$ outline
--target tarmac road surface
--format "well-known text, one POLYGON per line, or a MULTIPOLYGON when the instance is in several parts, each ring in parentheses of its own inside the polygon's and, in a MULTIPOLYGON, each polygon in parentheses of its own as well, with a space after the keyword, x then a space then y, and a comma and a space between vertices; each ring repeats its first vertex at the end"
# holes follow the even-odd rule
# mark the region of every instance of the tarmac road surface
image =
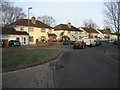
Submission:
POLYGON ((56 70, 55 71, 55 87, 58 88, 118 88, 118 61, 112 58, 101 53, 97 47, 92 47, 90 48, 82 49, 78 49, 65 52, 62 57, 57 60, 57 64, 59 65, 63 65, 63 68, 56 70))

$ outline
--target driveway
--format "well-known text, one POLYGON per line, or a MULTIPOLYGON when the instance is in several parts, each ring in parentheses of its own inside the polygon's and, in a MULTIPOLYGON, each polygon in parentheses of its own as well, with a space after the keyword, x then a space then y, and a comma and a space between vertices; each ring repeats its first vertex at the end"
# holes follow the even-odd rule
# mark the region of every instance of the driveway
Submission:
POLYGON ((118 64, 117 60, 114 59, 101 53, 101 48, 105 46, 104 45, 99 47, 94 47, 83 49, 78 49, 65 52, 62 57, 57 60, 57 64, 59 65, 63 65, 63 68, 55 70, 55 87, 58 88, 117 88, 118 86, 118 64))

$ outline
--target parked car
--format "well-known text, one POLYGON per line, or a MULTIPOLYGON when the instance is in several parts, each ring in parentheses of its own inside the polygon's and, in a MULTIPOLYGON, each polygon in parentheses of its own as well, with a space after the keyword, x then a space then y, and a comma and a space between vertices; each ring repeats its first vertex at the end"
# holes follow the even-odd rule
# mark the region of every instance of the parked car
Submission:
POLYGON ((75 42, 73 45, 73 49, 79 49, 79 48, 83 49, 87 47, 86 43, 81 41, 79 42, 75 42))
POLYGON ((21 45, 20 41, 16 40, 11 40, 8 42, 9 46, 15 46, 13 47, 18 46, 20 47, 21 45))
POLYGON ((63 43, 63 45, 73 45, 75 41, 69 40, 64 40, 63 43))
POLYGON ((97 39, 95 39, 96 45, 97 46, 101 45, 101 43, 100 39, 95 38, 97 39))
POLYGON ((115 40, 113 43, 113 45, 118 45, 118 42, 120 45, 120 40, 115 40))
POLYGON ((94 39, 90 38, 86 38, 82 39, 87 45, 88 46, 96 46, 96 43, 94 39))
POLYGON ((69 45, 69 40, 65 40, 61 43, 63 43, 63 45, 69 45))
POLYGON ((77 41, 74 41, 70 40, 69 43, 71 45, 72 45, 77 41))

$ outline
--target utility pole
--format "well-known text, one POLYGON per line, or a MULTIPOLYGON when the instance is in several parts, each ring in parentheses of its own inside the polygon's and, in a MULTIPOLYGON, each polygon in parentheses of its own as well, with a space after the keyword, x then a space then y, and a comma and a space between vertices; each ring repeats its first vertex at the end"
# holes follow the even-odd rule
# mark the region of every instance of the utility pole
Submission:
MULTIPOLYGON (((29 7, 28 10, 28 35, 29 33, 29 10, 33 8, 31 7, 29 7)), ((28 46, 30 43, 30 34, 28 40, 28 46)))

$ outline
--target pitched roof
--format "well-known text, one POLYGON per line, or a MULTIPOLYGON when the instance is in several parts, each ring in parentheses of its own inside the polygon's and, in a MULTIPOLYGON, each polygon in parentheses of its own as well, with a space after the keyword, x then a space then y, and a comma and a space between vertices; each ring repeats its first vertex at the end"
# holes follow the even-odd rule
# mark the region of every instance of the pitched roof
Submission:
POLYGON ((76 31, 82 31, 77 28, 71 25, 71 28, 69 28, 67 24, 60 24, 54 27, 54 29, 55 31, 59 30, 63 30, 76 31))
POLYGON ((2 27, 2 34, 6 34, 19 35, 29 35, 27 32, 23 31, 17 31, 12 27, 2 27))
POLYGON ((107 34, 112 32, 108 29, 102 29, 104 30, 98 29, 102 34, 107 34))
MULTIPOLYGON (((109 33, 113 35, 118 35, 118 33, 109 33)), ((120 34, 119 33, 119 35, 120 35, 120 34)))
MULTIPOLYGON (((29 26, 37 27, 42 28, 53 28, 51 27, 46 24, 45 24, 38 20, 36 20, 36 24, 34 24, 30 21, 32 21, 30 18, 29 22, 29 26)), ((15 25, 16 25, 28 26, 28 19, 20 19, 10 24, 10 26, 15 25)))
POLYGON ((83 29, 87 32, 90 33, 99 33, 94 29, 90 28, 80 27, 83 29))
POLYGON ((103 30, 97 29, 103 34, 108 34, 103 30))

